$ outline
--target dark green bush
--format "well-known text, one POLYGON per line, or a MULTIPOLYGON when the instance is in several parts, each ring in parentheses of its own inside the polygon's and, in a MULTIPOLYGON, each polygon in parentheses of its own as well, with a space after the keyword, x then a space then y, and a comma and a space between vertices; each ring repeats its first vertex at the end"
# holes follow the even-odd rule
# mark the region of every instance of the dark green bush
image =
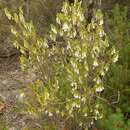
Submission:
POLYGON ((110 109, 104 109, 106 114, 106 115, 103 120, 100 121, 100 123, 98 122, 101 126, 100 129, 109 130, 127 130, 130 128, 129 124, 130 106, 130 61, 130 34, 129 30, 130 26, 130 22, 127 17, 128 15, 128 9, 129 8, 117 5, 116 5, 111 14, 109 15, 107 15, 107 21, 110 28, 110 32, 108 32, 109 38, 112 44, 115 44, 117 50, 119 50, 119 59, 117 63, 111 66, 109 71, 105 79, 105 83, 106 89, 105 87, 104 97, 109 105, 106 106, 110 109))

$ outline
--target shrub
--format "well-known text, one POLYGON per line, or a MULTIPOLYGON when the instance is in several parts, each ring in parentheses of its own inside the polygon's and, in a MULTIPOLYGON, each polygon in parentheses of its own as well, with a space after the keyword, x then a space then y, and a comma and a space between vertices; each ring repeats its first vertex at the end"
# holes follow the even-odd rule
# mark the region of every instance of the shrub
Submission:
POLYGON ((109 34, 110 39, 112 43, 116 45, 116 47, 119 51, 119 58, 118 62, 114 65, 111 66, 110 69, 109 73, 107 74, 106 81, 106 92, 109 93, 109 98, 111 92, 111 95, 117 95, 117 91, 121 92, 120 93, 120 97, 119 104, 116 105, 127 111, 127 107, 125 106, 129 106, 129 102, 125 101, 124 103, 124 99, 126 98, 129 99, 129 88, 130 70, 130 60, 129 56, 130 52, 130 36, 129 31, 130 23, 127 18, 128 10, 126 7, 122 7, 118 5, 116 5, 114 9, 112 11, 112 15, 108 17, 109 22, 108 20, 109 25, 111 28, 111 34, 109 34), (126 104, 128 105, 125 105, 126 104))
POLYGON ((112 65, 109 70, 105 79, 105 86, 106 86, 104 94, 104 98, 107 99, 107 103, 110 105, 105 106, 105 108, 104 108, 106 114, 106 116, 99 122, 97 122, 101 125, 100 129, 101 128, 105 130, 126 130, 130 128, 128 124, 127 124, 129 121, 130 107, 130 101, 129 103, 130 97, 130 93, 129 95, 130 89, 129 90, 130 81, 129 83, 130 75, 130 55, 129 57, 130 51, 130 35, 129 31, 130 23, 127 17, 128 13, 128 11, 127 7, 116 5, 112 11, 110 15, 107 15, 107 19, 109 27, 111 28, 110 32, 108 32, 109 40, 110 38, 111 43, 115 44, 117 50, 119 50, 119 59, 117 63, 112 65), (109 107, 109 111, 108 109, 105 109, 107 107, 109 107), (115 125, 113 124, 114 122, 115 124, 115 125), (119 110, 121 111, 116 111, 119 110))
POLYGON ((124 119, 124 116, 121 110, 119 109, 118 109, 115 111, 113 111, 110 107, 109 109, 106 105, 107 113, 107 115, 103 117, 105 118, 102 119, 97 121, 97 126, 99 129, 108 130, 129 130, 130 126, 130 120, 128 120, 124 119))
POLYGON ((57 14, 56 21, 57 25, 51 25, 51 29, 50 33, 49 38, 41 38, 36 32, 36 30, 32 23, 33 22, 26 22, 23 16, 23 13, 21 9, 19 10, 19 14, 10 14, 7 9, 5 12, 8 18, 16 23, 16 26, 12 26, 11 32, 14 34, 14 45, 20 50, 22 54, 20 58, 22 67, 27 71, 32 71, 37 74, 38 80, 32 83, 31 87, 32 93, 28 93, 31 97, 28 102, 28 112, 38 117, 49 117, 50 121, 49 124, 44 121, 42 122, 44 127, 47 126, 46 130, 47 129, 56 129, 60 126, 68 127, 68 129, 74 128, 75 130, 80 127, 87 128, 94 120, 102 117, 102 107, 100 107, 100 93, 104 88, 102 80, 109 68, 112 63, 117 61, 118 57, 117 53, 113 45, 109 44, 108 38, 103 28, 103 15, 101 10, 97 10, 95 16, 92 20, 88 25, 84 16, 84 11, 81 6, 81 2, 75 0, 74 4, 69 4, 68 2, 64 2, 61 12, 57 14))

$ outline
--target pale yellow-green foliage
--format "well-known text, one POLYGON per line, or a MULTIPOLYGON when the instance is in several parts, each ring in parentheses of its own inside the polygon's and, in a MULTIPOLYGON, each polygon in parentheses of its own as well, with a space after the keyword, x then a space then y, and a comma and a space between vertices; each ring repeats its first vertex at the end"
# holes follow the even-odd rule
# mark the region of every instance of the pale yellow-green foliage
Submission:
MULTIPOLYGON (((22 67, 26 71, 32 71, 37 74, 38 80, 30 86, 32 90, 31 96, 32 96, 28 103, 28 112, 33 115, 39 117, 42 115, 46 116, 53 120, 53 122, 56 122, 56 126, 61 126, 60 121, 61 119, 65 124, 70 122, 78 127, 80 126, 84 128, 86 127, 95 120, 102 118, 102 108, 99 101, 100 93, 104 88, 103 82, 102 80, 109 68, 111 64, 118 60, 118 55, 113 45, 110 46, 106 33, 104 32, 103 25, 104 24, 103 17, 101 10, 97 10, 95 16, 92 20, 90 24, 87 24, 84 14, 83 8, 81 7, 81 3, 76 0, 74 4, 70 6, 68 2, 64 2, 61 12, 57 14, 56 20, 56 24, 51 25, 51 29, 49 32, 49 38, 39 36, 32 22, 26 22, 25 18, 24 18, 22 9, 19 9, 19 13, 17 15, 16 13, 12 14, 6 9, 5 10, 6 15, 8 19, 15 22, 17 26, 12 26, 11 31, 14 36, 14 46, 19 49, 22 54, 20 58, 22 67)), ((51 124, 49 127, 51 130, 51 124)))

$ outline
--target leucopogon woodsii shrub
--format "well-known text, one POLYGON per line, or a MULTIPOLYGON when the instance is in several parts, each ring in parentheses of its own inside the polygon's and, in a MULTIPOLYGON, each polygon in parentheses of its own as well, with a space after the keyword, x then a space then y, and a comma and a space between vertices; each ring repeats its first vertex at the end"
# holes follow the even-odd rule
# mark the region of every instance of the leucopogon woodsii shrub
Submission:
MULTIPOLYGON (((6 16, 15 23, 11 28, 11 32, 13 33, 14 37, 14 46, 20 50, 21 54, 20 60, 22 68, 27 71, 33 71, 38 76, 38 80, 30 85, 32 92, 31 97, 28 102, 28 111, 29 113, 38 117, 45 116, 52 120, 48 124, 47 128, 50 130, 54 124, 55 127, 52 129, 57 129, 58 127, 63 125, 68 127, 75 126, 75 129, 79 127, 86 128, 95 120, 103 117, 102 108, 100 105, 100 94, 103 90, 105 86, 103 84, 103 78, 108 70, 110 65, 118 60, 118 54, 113 45, 109 44, 108 38, 103 28, 103 15, 100 9, 96 10, 95 16, 92 18, 91 23, 87 23, 87 22, 84 16, 84 12, 81 1, 75 0, 74 4, 69 4, 68 2, 64 2, 61 12, 57 14, 56 20, 57 24, 55 25, 51 25, 50 35, 47 37, 40 37, 36 32, 36 30, 32 23, 33 22, 26 22, 21 8, 18 14, 11 14, 6 8, 5 10, 6 16)), ((42 122, 45 128, 45 122, 42 122)))

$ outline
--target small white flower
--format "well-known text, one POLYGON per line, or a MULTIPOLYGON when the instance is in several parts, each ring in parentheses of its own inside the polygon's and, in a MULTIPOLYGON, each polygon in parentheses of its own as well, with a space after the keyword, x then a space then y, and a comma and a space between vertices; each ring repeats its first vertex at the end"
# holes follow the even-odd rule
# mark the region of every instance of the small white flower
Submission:
POLYGON ((67 23, 64 23, 63 25, 63 29, 65 32, 69 30, 69 27, 67 23))
POLYGON ((102 92, 104 89, 104 87, 97 87, 96 90, 96 92, 102 92))
POLYGON ((23 93, 22 93, 20 94, 20 98, 22 98, 26 95, 23 93))
POLYGON ((98 64, 97 60, 94 60, 93 66, 96 67, 98 66, 98 64))
POLYGON ((56 113, 59 114, 59 110, 57 110, 56 113))
POLYGON ((55 32, 53 33, 57 34, 57 31, 55 27, 53 27, 51 28, 52 32, 55 32))
POLYGON ((64 33, 63 30, 60 30, 59 32, 61 37, 62 36, 63 36, 64 33))
POLYGON ((105 34, 104 31, 100 31, 99 34, 100 37, 102 38, 104 35, 105 34))
POLYGON ((76 51, 75 54, 76 57, 79 57, 80 54, 79 51, 76 51))
POLYGON ((78 75, 79 73, 79 69, 77 69, 79 68, 75 69, 75 71, 78 75))
POLYGON ((56 20, 58 24, 61 24, 61 22, 59 18, 57 16, 56 20))
POLYGON ((85 58, 86 57, 86 53, 84 51, 82 54, 82 58, 85 58))
POLYGON ((105 74, 105 73, 102 69, 101 74, 103 77, 105 74))
POLYGON ((80 105, 79 105, 75 103, 72 104, 73 109, 75 107, 76 108, 80 108, 80 105))
POLYGON ((106 65, 104 69, 105 69, 106 73, 108 71, 109 67, 106 65))
POLYGON ((95 114, 98 115, 99 113, 99 112, 96 108, 95 110, 95 114))
POLYGON ((116 54, 113 59, 113 61, 114 63, 118 61, 118 57, 119 58, 117 54, 116 54))
POLYGON ((84 97, 80 99, 82 100, 80 101, 85 102, 86 100, 86 98, 84 97))
POLYGON ((101 84, 101 79, 99 77, 96 82, 97 84, 101 84))
POLYGON ((52 117, 53 115, 50 111, 48 114, 49 117, 52 117))
POLYGON ((102 18, 99 23, 99 25, 103 25, 104 22, 102 18))
POLYGON ((90 124, 93 125, 94 123, 92 120, 90 124))
POLYGON ((73 37, 77 37, 76 36, 77 33, 75 29, 73 32, 73 37))
POLYGON ((80 16, 80 20, 83 21, 84 19, 84 15, 82 14, 78 15, 80 16))
POLYGON ((80 108, 80 105, 76 104, 75 108, 76 106, 76 108, 80 108))
POLYGON ((78 95, 74 95, 75 100, 76 99, 80 99, 80 96, 78 95))
POLYGON ((72 82, 71 85, 72 87, 75 86, 77 87, 77 83, 76 82, 72 82))
POLYGON ((24 101, 23 100, 25 96, 24 92, 23 94, 22 92, 18 97, 19 102, 20 101, 24 101))
POLYGON ((84 115, 86 118, 88 116, 86 112, 84 115))
POLYGON ((40 59, 38 55, 37 57, 37 61, 40 62, 40 59))
POLYGON ((83 76, 86 78, 87 78, 88 74, 87 73, 83 76))
POLYGON ((115 48, 113 48, 111 54, 115 54, 116 52, 115 48))
POLYGON ((48 114, 48 111, 46 109, 45 114, 48 114))
POLYGON ((93 24, 92 23, 92 28, 95 29, 95 25, 93 24))
POLYGON ((68 43, 67 48, 67 50, 71 49, 71 47, 70 43, 68 43))
POLYGON ((13 28, 11 28, 11 32, 15 35, 17 34, 17 31, 13 28))
POLYGON ((78 124, 81 126, 84 124, 81 122, 78 124))
POLYGON ((73 62, 71 62, 72 66, 76 73, 77 69, 76 71, 77 68, 77 65, 73 62))

